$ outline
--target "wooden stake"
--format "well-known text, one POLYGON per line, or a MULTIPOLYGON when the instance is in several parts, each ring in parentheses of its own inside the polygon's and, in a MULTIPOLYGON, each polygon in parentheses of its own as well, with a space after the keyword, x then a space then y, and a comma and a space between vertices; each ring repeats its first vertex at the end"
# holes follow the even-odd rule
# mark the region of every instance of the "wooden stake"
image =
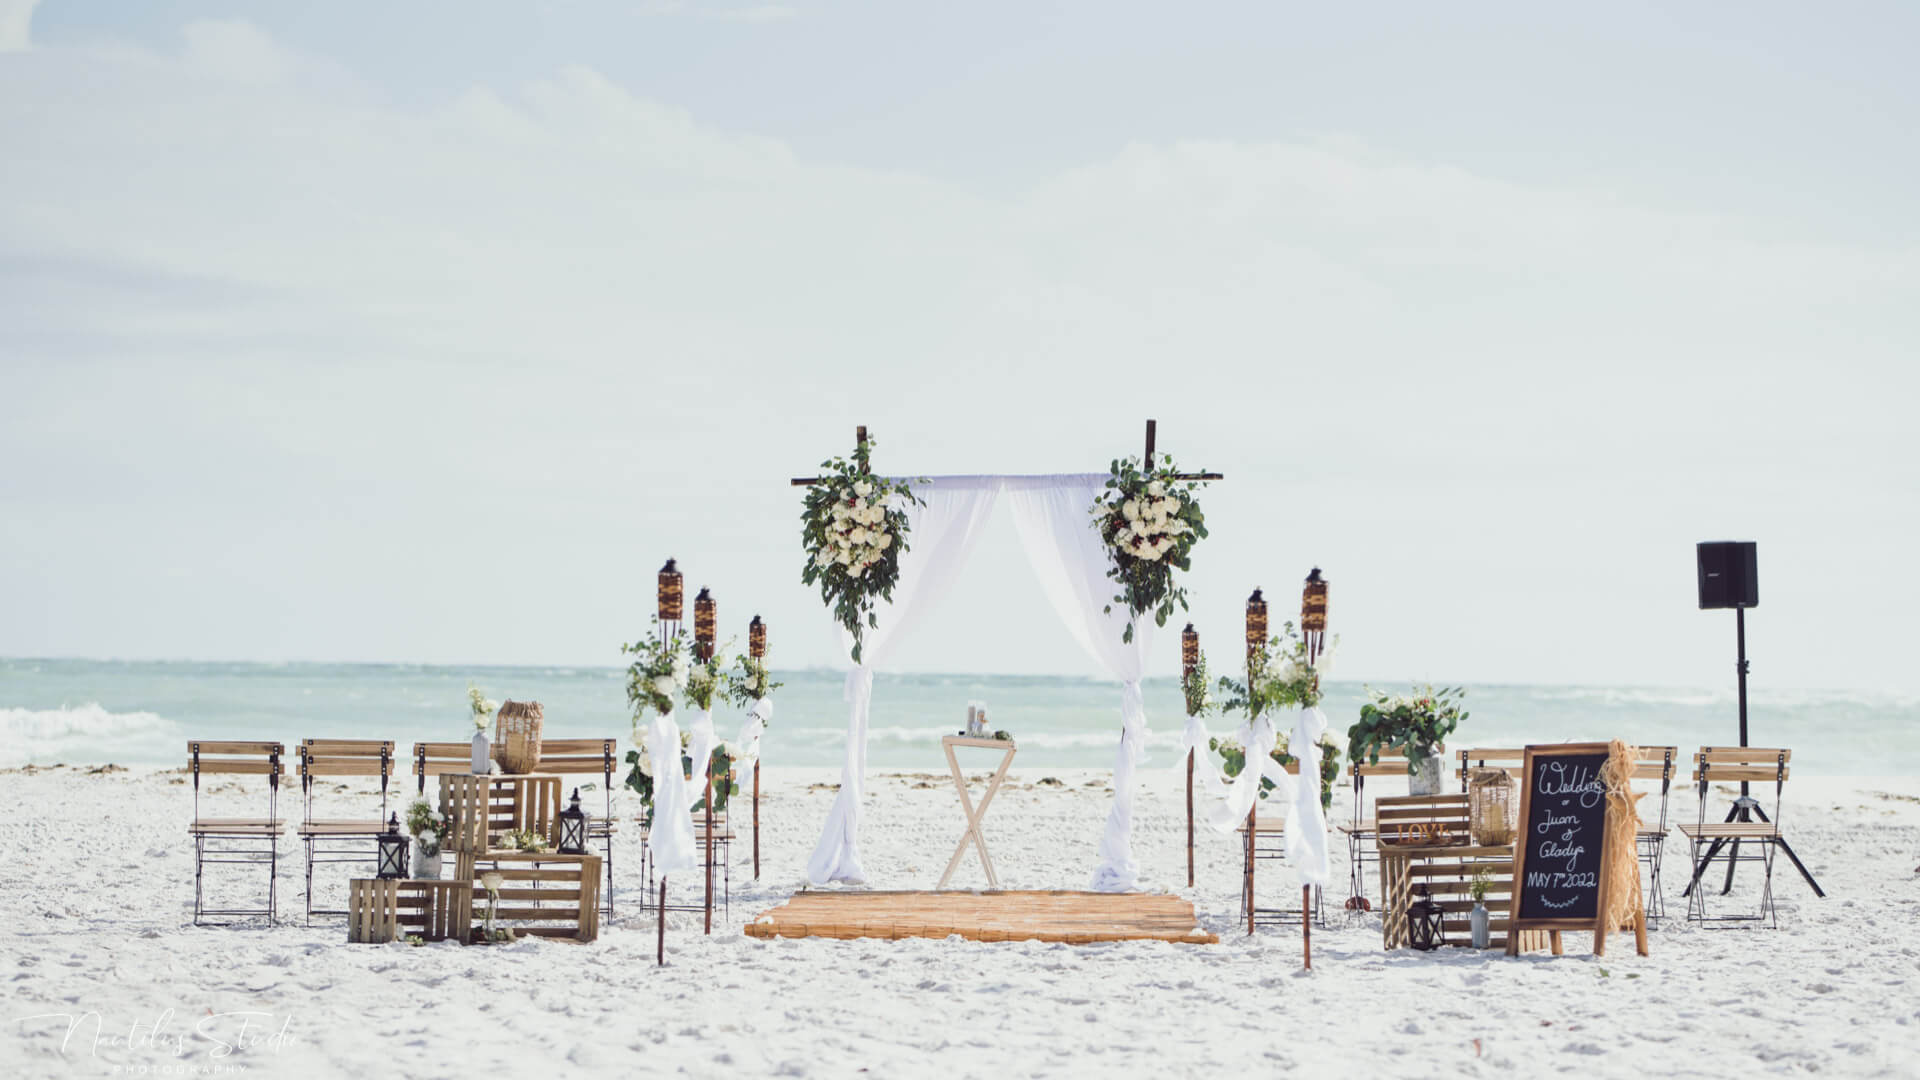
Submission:
POLYGON ((711 934, 713 903, 713 826, 714 796, 711 769, 711 761, 709 761, 706 773, 705 792, 705 816, 706 826, 705 849, 705 888, 704 909, 705 931, 707 935, 711 934))
POLYGON ((1187 833, 1186 837, 1188 870, 1188 884, 1191 889, 1195 884, 1193 783, 1196 751, 1190 748, 1186 766, 1186 799, 1187 833))
POLYGON ((1311 971, 1311 923, 1310 919, 1311 905, 1311 885, 1303 885, 1302 917, 1304 968, 1311 971))
MULTIPOLYGON (((1255 932, 1255 897, 1254 888, 1255 846, 1255 832, 1257 809, 1257 796, 1256 805, 1249 810, 1247 821, 1247 835, 1245 873, 1247 928, 1250 936, 1255 932)), ((1250 761, 1247 767, 1257 769, 1259 765, 1250 761)))
POLYGON ((665 905, 667 886, 666 874, 662 874, 660 885, 659 904, 657 908, 658 922, 658 943, 657 962, 658 966, 664 966, 664 940, 667 914, 665 905))
POLYGON ((753 849, 754 879, 758 880, 760 875, 760 764, 756 758, 753 781, 753 849))
POLYGON ((1155 449, 1157 421, 1153 419, 1147 419, 1146 424, 1144 464, 1150 469, 1155 449))

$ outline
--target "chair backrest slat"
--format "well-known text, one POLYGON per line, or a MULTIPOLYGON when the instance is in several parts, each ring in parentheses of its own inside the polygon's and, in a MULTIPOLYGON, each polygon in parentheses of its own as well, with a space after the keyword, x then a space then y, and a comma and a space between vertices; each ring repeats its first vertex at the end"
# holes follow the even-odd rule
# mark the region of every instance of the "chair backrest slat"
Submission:
POLYGON ((222 740, 189 740, 189 770, 192 776, 195 820, 200 818, 200 778, 202 774, 261 775, 268 777, 267 793, 268 819, 273 820, 277 814, 277 796, 280 777, 285 774, 284 747, 282 743, 222 740))
POLYGON ((1694 756, 1693 779, 1698 789, 1701 824, 1706 823, 1708 786, 1715 782, 1772 782, 1775 786, 1773 822, 1778 822, 1785 781, 1791 773, 1787 763, 1791 757, 1791 751, 1785 748, 1753 747, 1721 747, 1703 746, 1694 756))

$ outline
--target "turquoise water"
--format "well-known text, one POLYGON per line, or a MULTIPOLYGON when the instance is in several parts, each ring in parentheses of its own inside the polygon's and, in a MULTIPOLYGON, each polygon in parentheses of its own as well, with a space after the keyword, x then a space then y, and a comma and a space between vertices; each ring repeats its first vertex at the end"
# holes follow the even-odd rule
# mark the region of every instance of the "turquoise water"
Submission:
MULTIPOLYGON (((466 688, 472 682, 494 697, 542 701, 548 733, 557 737, 626 735, 630 729, 621 670, 605 668, 142 662, 0 659, 0 765, 67 763, 181 764, 188 737, 296 740, 309 737, 389 738, 400 744, 467 739, 466 688)), ((986 701, 992 726, 1018 735, 1021 767, 1109 767, 1119 726, 1117 684, 1071 677, 883 674, 876 678, 869 747, 870 765, 933 768, 939 761, 936 739, 961 728, 968 700, 986 701)), ((1557 686, 1489 686, 1469 688, 1470 718, 1450 742, 1455 747, 1621 737, 1635 743, 1732 744, 1738 737, 1733 689, 1588 688, 1557 686)), ((1908 774, 1920 767, 1920 698, 1835 691, 1775 691, 1756 686, 1749 715, 1754 744, 1790 746, 1798 771, 1819 774, 1908 774)), ((764 743, 768 763, 836 767, 841 760, 846 718, 840 672, 780 672, 775 717, 764 743)), ((1183 720, 1177 682, 1169 677, 1145 685, 1149 719, 1148 766, 1171 766, 1183 720)), ((1354 719, 1364 692, 1359 683, 1335 682, 1323 707, 1337 730, 1354 719)), ((731 738, 744 717, 724 705, 716 715, 721 735, 731 738)), ((1217 734, 1230 726, 1217 716, 1209 721, 1217 734)))

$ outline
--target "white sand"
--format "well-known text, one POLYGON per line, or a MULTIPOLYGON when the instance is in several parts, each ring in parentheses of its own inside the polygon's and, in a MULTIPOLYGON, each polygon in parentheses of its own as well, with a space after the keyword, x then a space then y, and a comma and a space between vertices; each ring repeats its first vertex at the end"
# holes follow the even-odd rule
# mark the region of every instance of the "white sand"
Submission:
MULTIPOLYGON (((7 914, 0 1067, 11 1076, 192 1075, 240 1063, 253 1075, 375 1076, 636 1074, 869 1076, 1274 1075, 1299 1066, 1356 1077, 1450 1075, 1720 1076, 1765 1073, 1913 1077, 1920 1065, 1920 782, 1799 778, 1789 784, 1784 826, 1830 894, 1817 901, 1783 860, 1775 875, 1782 929, 1697 931, 1681 920, 1685 851, 1677 837, 1669 844, 1668 919, 1641 960, 1621 941, 1598 961, 1574 938, 1564 958, 1381 952, 1376 921, 1315 932, 1315 970, 1302 973, 1298 930, 1266 930, 1250 940, 1235 924, 1240 868, 1230 839, 1202 832, 1197 904, 1220 946, 983 944, 961 941, 755 941, 740 927, 792 891, 831 796, 829 772, 769 772, 763 881, 749 882, 745 844, 736 852, 732 917, 704 939, 697 914, 671 918, 668 968, 654 967, 654 920, 636 916, 639 844, 630 826, 617 853, 625 915, 592 946, 529 941, 502 948, 348 946, 340 920, 304 929, 298 847, 283 847, 280 927, 191 928, 190 794, 183 774, 140 771, 98 775, 62 768, 0 774, 0 811, 17 826, 2 833, 0 902, 7 914), (286 1033, 223 1057, 196 1024, 230 1039, 240 1012, 256 1013, 249 1038, 286 1033), (47 1014, 89 1016, 68 1039, 66 1023, 47 1014)), ((1108 798, 1102 773, 1018 769, 986 821, 1003 884, 1015 888, 1083 888, 1108 798)), ((879 888, 931 888, 957 838, 961 819, 950 783, 932 772, 873 774, 865 835, 865 862, 879 888)), ((1150 888, 1184 884, 1183 819, 1170 773, 1145 774, 1134 837, 1150 888)), ((1263 903, 1299 895, 1289 872, 1264 877, 1263 903)), ((1756 869, 1745 866, 1730 905, 1753 904, 1756 869)), ((1345 899, 1343 846, 1329 904, 1345 899)), ((1691 820, 1691 794, 1675 795, 1675 820, 1691 820)), ((674 886, 676 900, 694 896, 692 875, 674 886)))

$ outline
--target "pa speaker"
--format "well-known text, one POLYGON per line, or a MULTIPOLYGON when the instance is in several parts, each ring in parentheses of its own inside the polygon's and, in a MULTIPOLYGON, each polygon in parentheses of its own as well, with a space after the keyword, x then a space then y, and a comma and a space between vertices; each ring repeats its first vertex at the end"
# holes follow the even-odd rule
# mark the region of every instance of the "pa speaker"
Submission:
POLYGON ((1699 605, 1701 609, 1746 608, 1758 606, 1757 576, 1757 546, 1755 542, 1699 542, 1697 546, 1699 605))

